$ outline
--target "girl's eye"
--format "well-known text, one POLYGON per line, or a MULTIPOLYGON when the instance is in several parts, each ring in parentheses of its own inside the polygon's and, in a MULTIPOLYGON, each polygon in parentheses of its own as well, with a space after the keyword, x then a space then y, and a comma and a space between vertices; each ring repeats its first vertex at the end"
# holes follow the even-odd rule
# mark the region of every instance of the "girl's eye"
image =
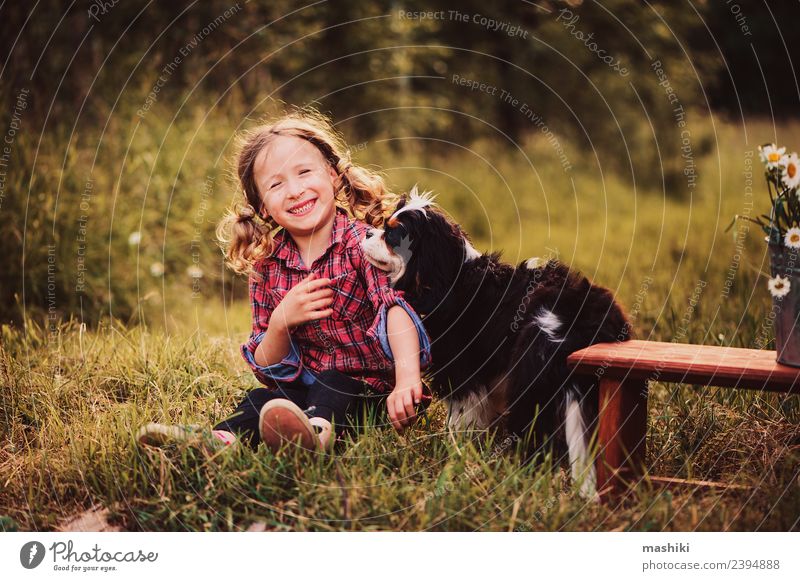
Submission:
POLYGON ((269 189, 274 189, 282 184, 280 183, 282 182, 276 182, 272 184, 269 189))
POLYGON ((310 170, 308 169, 303 169, 301 170, 300 170, 299 174, 302 175, 310 172, 310 170))

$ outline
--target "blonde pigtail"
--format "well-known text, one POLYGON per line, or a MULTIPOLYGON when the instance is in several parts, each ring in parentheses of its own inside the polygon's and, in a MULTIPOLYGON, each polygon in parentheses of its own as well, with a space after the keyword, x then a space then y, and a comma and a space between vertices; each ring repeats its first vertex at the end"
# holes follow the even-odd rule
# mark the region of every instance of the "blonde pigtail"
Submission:
POLYGON ((273 247, 274 230, 266 223, 260 223, 256 217, 256 213, 252 206, 248 205, 227 212, 216 228, 216 236, 224 251, 226 265, 236 273, 246 275, 252 274, 252 268, 255 263, 271 254, 273 247))

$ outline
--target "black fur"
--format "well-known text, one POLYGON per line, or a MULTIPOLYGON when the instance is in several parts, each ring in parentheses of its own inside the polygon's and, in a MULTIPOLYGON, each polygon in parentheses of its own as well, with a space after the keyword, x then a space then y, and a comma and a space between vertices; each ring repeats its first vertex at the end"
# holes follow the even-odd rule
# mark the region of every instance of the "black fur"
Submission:
POLYGON ((499 253, 485 254, 465 262, 467 235, 435 207, 427 207, 424 211, 405 211, 385 229, 384 242, 395 250, 411 241, 405 271, 395 285, 420 315, 433 343, 430 376, 432 391, 457 406, 469 394, 505 376, 508 381, 502 412, 495 420, 520 437, 534 436, 529 441, 529 454, 551 443, 563 444, 564 403, 568 393, 579 402, 590 434, 595 426, 598 406, 597 380, 580 379, 571 375, 566 365, 567 355, 595 343, 629 340, 631 333, 629 321, 609 290, 592 284, 587 278, 552 260, 537 268, 528 268, 524 262, 516 267, 502 262, 499 253), (553 337, 537 324, 536 317, 547 312, 553 313, 561 323, 553 337))

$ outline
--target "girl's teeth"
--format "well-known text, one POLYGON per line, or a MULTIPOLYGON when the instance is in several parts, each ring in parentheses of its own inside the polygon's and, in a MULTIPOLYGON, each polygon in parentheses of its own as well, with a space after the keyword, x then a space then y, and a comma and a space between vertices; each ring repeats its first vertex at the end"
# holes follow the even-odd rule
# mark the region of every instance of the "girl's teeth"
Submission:
POLYGON ((313 205, 313 199, 306 204, 299 208, 292 210, 289 212, 295 214, 299 214, 303 213, 309 209, 310 209, 311 205, 313 205))

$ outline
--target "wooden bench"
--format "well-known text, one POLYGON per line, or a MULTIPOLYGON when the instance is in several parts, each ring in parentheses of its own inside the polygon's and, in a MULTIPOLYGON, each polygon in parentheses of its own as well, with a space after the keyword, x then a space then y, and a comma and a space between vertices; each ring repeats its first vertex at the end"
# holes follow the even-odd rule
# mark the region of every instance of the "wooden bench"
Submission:
MULTIPOLYGON (((647 420, 647 393, 648 381, 675 382, 706 386, 715 386, 798 394, 800 390, 800 369, 777 364, 775 351, 632 340, 627 342, 597 344, 574 353, 568 357, 568 364, 575 374, 599 377, 600 406, 598 428, 597 486, 603 500, 614 494, 624 491, 643 476, 647 420)), ((674 479, 660 478, 666 483, 674 479)))

